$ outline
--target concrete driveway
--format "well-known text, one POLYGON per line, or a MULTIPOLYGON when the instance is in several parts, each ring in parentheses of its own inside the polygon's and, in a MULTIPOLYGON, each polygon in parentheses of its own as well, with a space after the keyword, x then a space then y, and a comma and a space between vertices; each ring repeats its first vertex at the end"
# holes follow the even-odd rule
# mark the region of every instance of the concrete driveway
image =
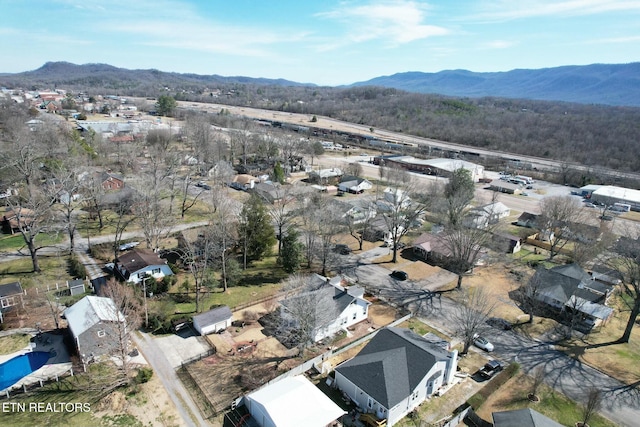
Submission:
POLYGON ((200 336, 191 328, 184 328, 177 334, 173 334, 161 337, 153 338, 154 342, 161 350, 171 366, 174 368, 181 366, 182 362, 206 352, 210 349, 210 346, 204 338, 200 336))

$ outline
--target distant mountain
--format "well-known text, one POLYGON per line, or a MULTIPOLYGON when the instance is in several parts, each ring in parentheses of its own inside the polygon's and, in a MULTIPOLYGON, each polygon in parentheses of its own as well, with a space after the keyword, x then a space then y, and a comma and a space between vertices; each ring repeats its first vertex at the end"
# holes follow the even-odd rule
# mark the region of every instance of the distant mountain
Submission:
POLYGON ((621 106, 640 106, 640 62, 625 64, 597 64, 582 66, 567 66, 534 70, 518 69, 506 72, 477 73, 465 70, 451 70, 434 73, 408 72, 379 77, 363 82, 354 83, 350 86, 379 86, 420 93, 430 93, 460 97, 485 97, 483 96, 574 102, 586 104, 601 104, 621 106))
POLYGON ((36 85, 83 86, 89 85, 97 87, 118 88, 129 88, 152 84, 158 86, 177 86, 194 85, 201 86, 209 84, 228 84, 233 83, 246 84, 290 86, 316 86, 312 84, 299 83, 282 79, 253 78, 240 76, 230 77, 225 77, 217 75, 202 75, 165 72, 154 69, 140 70, 132 70, 120 68, 105 64, 90 64, 78 65, 66 62, 47 62, 41 67, 32 71, 10 74, 6 73, 0 74, 0 83, 4 85, 15 85, 20 84, 30 86, 36 85))

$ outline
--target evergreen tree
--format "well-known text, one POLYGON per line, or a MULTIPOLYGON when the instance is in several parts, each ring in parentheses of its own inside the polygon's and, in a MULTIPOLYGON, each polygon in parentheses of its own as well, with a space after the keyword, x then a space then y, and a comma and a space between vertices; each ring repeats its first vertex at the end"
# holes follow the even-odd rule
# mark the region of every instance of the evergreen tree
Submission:
POLYGON ((244 265, 245 269, 247 260, 257 260, 269 255, 276 242, 274 229, 271 223, 271 218, 260 197, 253 192, 251 197, 245 202, 240 216, 239 229, 239 234, 243 248, 244 260, 244 265))
POLYGON ((165 116, 171 116, 176 108, 177 106, 176 100, 172 96, 166 95, 161 95, 158 99, 156 103, 156 111, 158 115, 165 116))
POLYGON ((299 234, 294 228, 289 228, 285 236, 281 237, 282 241, 282 251, 280 255, 280 262, 286 273, 293 273, 299 270, 303 255, 303 249, 302 245, 299 241, 299 234))

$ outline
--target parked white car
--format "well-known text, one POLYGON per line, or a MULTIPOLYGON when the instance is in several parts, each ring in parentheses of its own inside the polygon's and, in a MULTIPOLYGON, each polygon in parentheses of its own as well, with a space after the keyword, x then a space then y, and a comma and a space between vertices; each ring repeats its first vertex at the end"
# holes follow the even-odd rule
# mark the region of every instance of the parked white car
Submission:
POLYGON ((494 345, 485 338, 475 333, 473 341, 473 344, 477 347, 488 352, 490 352, 494 350, 494 345))

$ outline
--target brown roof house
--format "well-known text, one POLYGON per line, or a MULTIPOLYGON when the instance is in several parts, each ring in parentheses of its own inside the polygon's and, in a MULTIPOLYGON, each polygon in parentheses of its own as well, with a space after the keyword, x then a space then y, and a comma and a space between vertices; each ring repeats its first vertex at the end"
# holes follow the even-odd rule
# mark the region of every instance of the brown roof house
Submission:
POLYGON ((156 253, 149 249, 134 249, 127 252, 120 254, 116 261, 116 271, 126 280, 136 284, 141 283, 145 277, 150 276, 158 280, 162 279, 163 277, 173 275, 173 273, 166 260, 159 257, 156 253))
POLYGON ((118 190, 124 187, 124 181, 122 175, 115 174, 108 172, 100 172, 96 174, 97 176, 97 180, 100 184, 104 190, 118 190))
POLYGON ((34 219, 34 213, 32 210, 25 208, 18 207, 14 210, 7 210, 4 215, 2 219, 2 229, 4 233, 10 234, 14 234, 15 231, 18 231, 22 228, 28 228, 34 219))

